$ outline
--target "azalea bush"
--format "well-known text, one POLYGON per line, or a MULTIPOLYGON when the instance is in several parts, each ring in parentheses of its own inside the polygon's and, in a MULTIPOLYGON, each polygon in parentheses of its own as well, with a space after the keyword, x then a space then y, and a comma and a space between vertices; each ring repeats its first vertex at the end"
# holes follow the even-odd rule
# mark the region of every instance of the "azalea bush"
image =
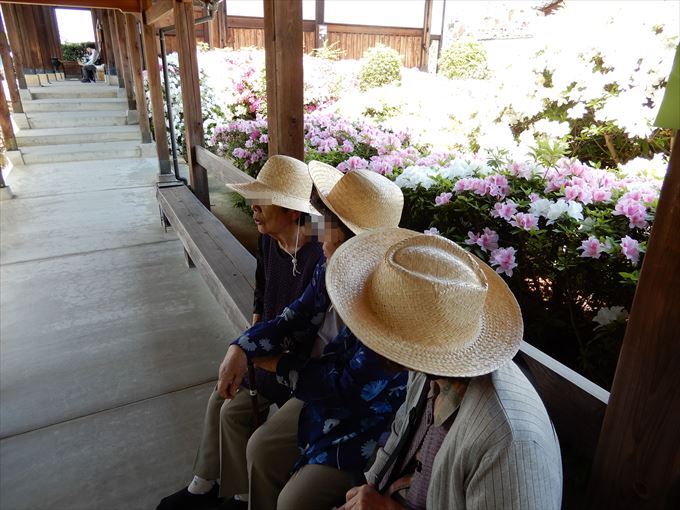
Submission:
POLYGON ((605 386, 610 386, 623 333, 626 310, 630 308, 656 207, 666 161, 659 157, 654 160, 636 160, 618 169, 598 169, 574 159, 562 157, 555 161, 552 153, 545 155, 538 148, 531 159, 515 160, 499 157, 488 160, 473 156, 455 155, 407 168, 396 177, 406 196, 405 224, 411 228, 445 236, 467 248, 503 275, 519 301, 524 316, 526 340, 578 368, 594 381, 605 386))

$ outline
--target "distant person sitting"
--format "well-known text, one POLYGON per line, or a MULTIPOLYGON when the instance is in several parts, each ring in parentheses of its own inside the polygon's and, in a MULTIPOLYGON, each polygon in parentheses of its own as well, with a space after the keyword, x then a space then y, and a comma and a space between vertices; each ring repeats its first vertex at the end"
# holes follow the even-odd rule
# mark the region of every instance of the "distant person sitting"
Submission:
POLYGON ((96 65, 99 58, 99 53, 93 45, 88 45, 86 48, 87 54, 87 58, 84 59, 81 64, 82 66, 82 73, 83 79, 80 81, 83 83, 95 82, 96 65))

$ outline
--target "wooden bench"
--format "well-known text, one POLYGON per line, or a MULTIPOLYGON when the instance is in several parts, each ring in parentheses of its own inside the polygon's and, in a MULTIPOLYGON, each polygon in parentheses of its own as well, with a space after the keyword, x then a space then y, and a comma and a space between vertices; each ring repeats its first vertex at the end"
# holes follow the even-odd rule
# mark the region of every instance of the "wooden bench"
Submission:
MULTIPOLYGON (((246 329, 250 324, 252 316, 253 295, 255 284, 256 260, 231 233, 196 197, 185 185, 159 186, 157 196, 163 215, 175 230, 184 247, 188 264, 197 268, 217 301, 231 321, 239 328, 246 329)), ((224 182, 245 182, 254 180, 231 165, 222 164, 219 173, 224 182)), ((215 167, 215 162, 224 161, 200 147, 197 151, 199 164, 207 168, 215 167)))
MULTIPOLYGON (((254 258, 224 226, 193 194, 187 187, 183 185, 158 189, 158 198, 162 211, 176 231, 186 251, 189 262, 193 262, 228 317, 239 327, 246 329, 250 323, 256 262, 254 258)), ((608 392, 526 342, 523 341, 515 360, 529 378, 544 402, 559 437, 563 453, 573 451, 586 460, 588 470, 593 459, 609 397, 608 392)), ((196 150, 198 163, 218 176, 222 182, 249 182, 254 180, 239 170, 229 161, 218 157, 201 147, 196 150)), ((565 463, 565 480, 569 478, 568 467, 565 463)), ((584 490, 582 479, 576 490, 584 490)), ((571 485, 565 481, 565 486, 571 485)))

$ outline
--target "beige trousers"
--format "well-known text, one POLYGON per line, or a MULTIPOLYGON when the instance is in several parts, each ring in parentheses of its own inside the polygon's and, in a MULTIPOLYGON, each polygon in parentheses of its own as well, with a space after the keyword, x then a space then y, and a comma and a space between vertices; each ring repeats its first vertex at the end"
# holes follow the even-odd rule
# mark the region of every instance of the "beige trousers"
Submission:
POLYGON ((298 420, 304 402, 294 398, 285 403, 273 416, 265 421, 271 402, 259 395, 260 422, 265 422, 252 434, 252 406, 249 393, 241 390, 234 399, 225 401, 214 390, 209 400, 205 418, 203 433, 194 465, 194 473, 206 480, 220 480, 220 496, 229 498, 236 494, 249 493, 249 510, 327 510, 343 503, 345 494, 354 484, 351 474, 327 466, 309 465, 303 467, 290 477, 291 472, 300 452, 297 443, 298 420))
MULTIPOLYGON (((204 428, 194 464, 194 474, 208 480, 218 480, 220 484, 220 496, 228 498, 236 494, 248 493, 248 478, 246 466, 246 446, 252 431, 252 410, 251 397, 246 389, 238 392, 235 398, 226 401, 214 390, 209 399, 204 420, 204 428)), ((266 419, 271 402, 259 395, 260 424, 266 419)))

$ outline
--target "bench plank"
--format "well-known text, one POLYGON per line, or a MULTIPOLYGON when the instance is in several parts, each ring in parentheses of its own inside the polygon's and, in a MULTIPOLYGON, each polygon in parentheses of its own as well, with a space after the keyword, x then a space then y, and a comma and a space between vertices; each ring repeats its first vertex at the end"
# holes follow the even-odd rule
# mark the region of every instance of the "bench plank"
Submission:
POLYGON ((593 459, 609 397, 608 392, 531 345, 523 341, 516 360, 528 370, 531 381, 544 402, 561 442, 568 445, 589 459, 593 459))
POLYGON ((229 231, 198 199, 186 186, 158 188, 157 197, 161 208, 178 235, 188 254, 218 302, 232 322, 239 328, 246 329, 250 324, 252 316, 253 296, 255 281, 256 260, 229 231))

